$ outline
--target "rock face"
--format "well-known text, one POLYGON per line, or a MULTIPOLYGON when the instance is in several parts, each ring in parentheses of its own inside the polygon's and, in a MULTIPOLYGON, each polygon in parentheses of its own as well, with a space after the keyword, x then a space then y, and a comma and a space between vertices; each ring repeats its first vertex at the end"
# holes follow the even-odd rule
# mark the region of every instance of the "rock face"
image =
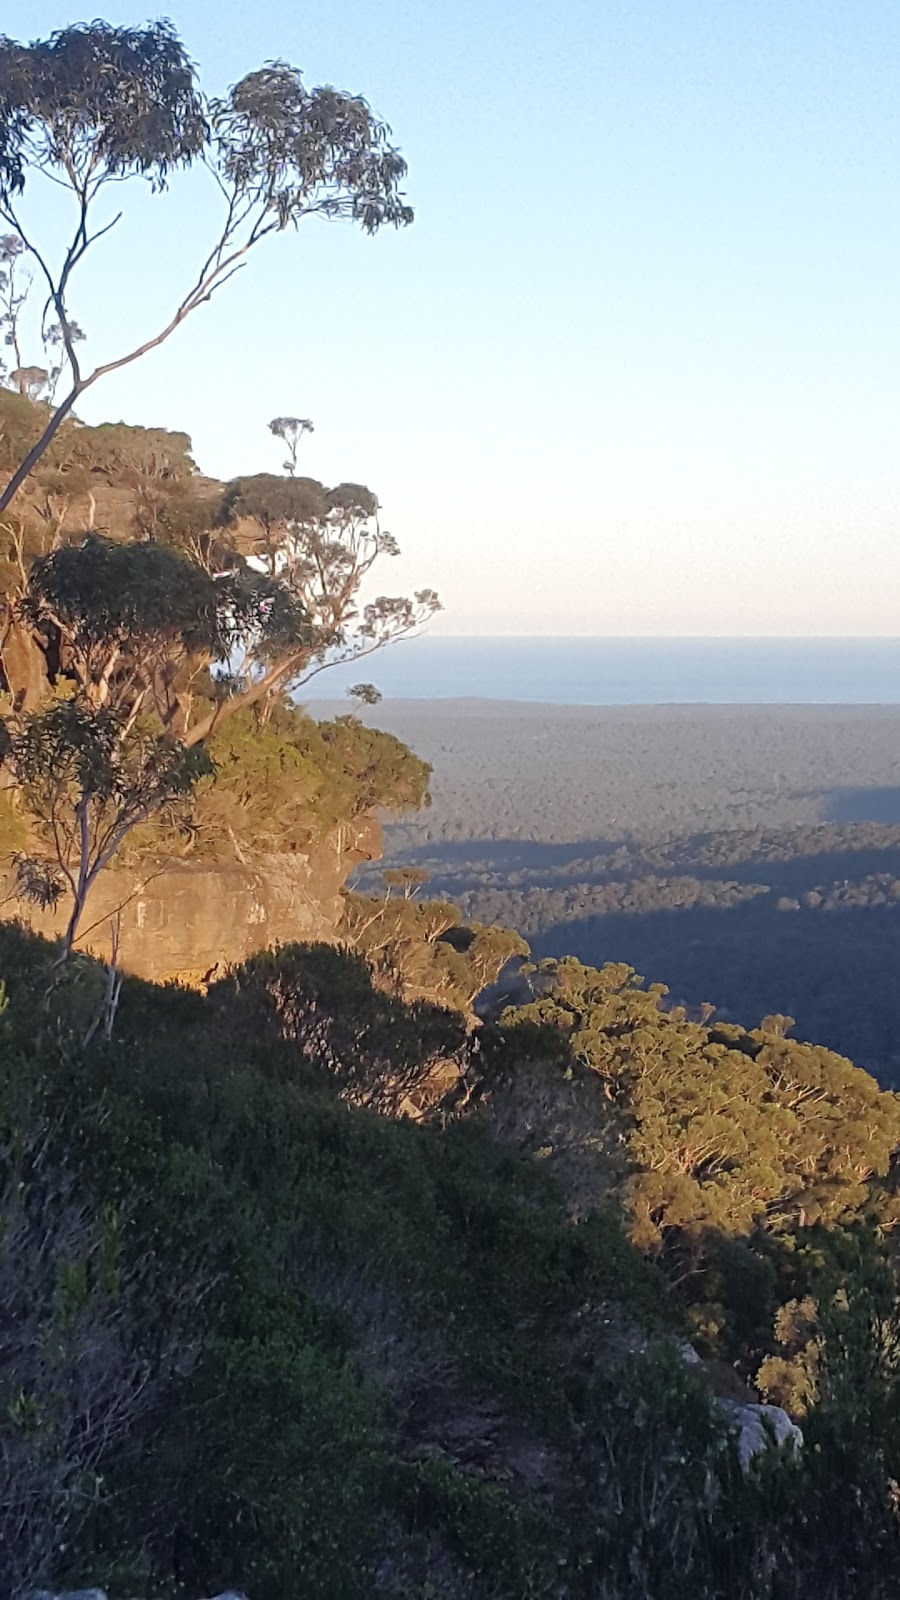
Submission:
MULTIPOLYGON (((340 891, 350 871, 361 861, 376 859, 381 853, 381 828, 371 819, 361 819, 352 828, 345 826, 307 854, 269 856, 249 867, 162 863, 159 867, 142 866, 139 872, 114 867, 101 874, 90 893, 78 946, 108 960, 116 917, 120 923, 119 965, 124 971, 154 981, 204 982, 264 947, 296 940, 334 941, 341 913, 340 891)), ((53 939, 63 931, 68 913, 68 903, 52 913, 43 913, 19 904, 11 909, 37 931, 53 939)))

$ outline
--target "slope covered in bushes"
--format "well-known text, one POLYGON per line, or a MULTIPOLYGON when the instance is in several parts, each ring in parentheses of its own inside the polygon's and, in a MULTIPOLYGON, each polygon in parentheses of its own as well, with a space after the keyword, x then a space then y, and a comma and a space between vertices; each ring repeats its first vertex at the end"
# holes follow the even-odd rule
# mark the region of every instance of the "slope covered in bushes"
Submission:
MULTIPOLYGON (((8 1001, 2 1022, 0 1260, 3 1587, 102 1580, 113 1596, 198 1594, 236 1585, 258 1600, 348 1596, 685 1597, 804 1600, 893 1593, 900 1567, 891 1490, 896 1415, 892 1283, 882 1228, 857 1201, 848 1214, 780 1232, 778 1248, 805 1254, 818 1364, 801 1459, 741 1471, 711 1390, 716 1364, 689 1370, 676 1353, 699 1298, 700 1254, 689 1293, 674 1249, 632 1244, 630 1194, 641 1157, 623 1101, 581 1051, 551 1049, 553 1021, 531 1015, 473 1035, 461 1015, 420 1002, 411 1007, 373 987, 362 960, 321 947, 295 947, 247 965, 205 996, 126 982, 112 1040, 81 1044, 104 974, 77 961, 43 1022, 34 1013, 47 948, 5 925, 0 951, 8 1001), (551 1159, 500 1123, 504 1096, 534 1083, 536 1099, 590 1095, 599 1140, 620 1153, 607 1170, 606 1202, 573 1209, 551 1159), (390 1094, 451 1057, 460 1068, 456 1092, 423 1123, 376 1114, 390 1094), (855 1514, 843 1515, 850 1481, 855 1514)), ((756 1243, 716 1293, 728 1313, 713 1334, 722 1366, 733 1360, 736 1307, 756 1293, 756 1243)), ((607 998, 605 1024, 623 1062, 639 1046, 607 998)), ((713 1262, 715 1218, 700 1221, 704 1259, 713 1262)), ((623 986, 613 1006, 656 1009, 623 986)), ((873 1086, 869 1117, 888 1108, 873 1086)), ((684 1021, 645 1024, 676 1035, 684 1021)))

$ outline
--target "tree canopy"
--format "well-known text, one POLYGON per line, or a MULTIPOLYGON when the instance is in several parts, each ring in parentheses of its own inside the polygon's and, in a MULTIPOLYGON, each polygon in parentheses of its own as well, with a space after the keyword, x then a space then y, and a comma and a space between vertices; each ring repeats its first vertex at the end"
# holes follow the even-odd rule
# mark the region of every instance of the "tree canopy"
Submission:
POLYGON ((508 1015, 512 1025, 539 1024, 559 1035, 572 1059, 603 1080, 611 1106, 620 1110, 634 1165, 631 1189, 635 1235, 644 1246, 660 1248, 710 1227, 745 1238, 762 1219, 768 1229, 852 1218, 870 1203, 872 1180, 885 1180, 900 1142, 900 1102, 860 1069, 829 1050, 785 1037, 790 1018, 766 1018, 758 1029, 689 1017, 683 1008, 666 1006, 666 986, 645 983, 626 965, 609 964, 597 971, 571 957, 539 964, 537 971, 538 999, 508 1015))
MULTIPOLYGON (((93 699, 113 697, 129 710, 153 708, 164 724, 190 743, 198 743, 241 706, 274 702, 335 662, 365 658, 395 639, 416 631, 440 606, 430 588, 405 597, 371 593, 372 568, 399 553, 396 539, 381 527, 377 497, 366 487, 346 482, 330 489, 314 479, 260 475, 221 486, 197 478, 186 437, 149 430, 105 427, 62 431, 47 464, 41 463, 26 500, 0 524, 0 603, 6 606, 6 634, 0 648, 8 693, 32 707, 61 678, 78 684, 93 699), (83 532, 85 510, 113 523, 113 531, 83 532)), ((13 427, 24 423, 21 396, 8 396, 13 427)))

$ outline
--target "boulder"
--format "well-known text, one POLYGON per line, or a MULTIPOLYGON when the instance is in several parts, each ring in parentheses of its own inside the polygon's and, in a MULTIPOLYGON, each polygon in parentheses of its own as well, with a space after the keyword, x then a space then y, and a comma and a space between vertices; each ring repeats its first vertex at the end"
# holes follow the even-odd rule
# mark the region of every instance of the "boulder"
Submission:
POLYGON ((719 1399, 718 1404, 737 1430, 737 1446, 741 1465, 746 1469, 753 1457, 772 1446, 793 1452, 803 1446, 803 1433, 780 1406, 760 1404, 743 1404, 729 1399, 719 1399))
MULTIPOLYGON (((802 1431, 781 1407, 724 1397, 720 1392, 716 1397, 716 1404, 736 1429, 738 1452, 742 1467, 746 1469, 753 1457, 773 1445, 779 1449, 798 1450, 804 1445, 802 1431)), ((690 1342, 678 1342, 676 1347, 679 1358, 688 1366, 707 1372, 707 1367, 690 1342)))
MULTIPOLYGON (((43 1589, 29 1591, 23 1600, 108 1600, 105 1592, 98 1588, 90 1588, 71 1591, 56 1592, 43 1589)), ((242 1591, 230 1590, 211 1597, 211 1600, 247 1600, 247 1596, 242 1591)))
POLYGON ((43 1589, 29 1591, 24 1600, 107 1600, 105 1592, 97 1587, 72 1591, 55 1592, 43 1589))

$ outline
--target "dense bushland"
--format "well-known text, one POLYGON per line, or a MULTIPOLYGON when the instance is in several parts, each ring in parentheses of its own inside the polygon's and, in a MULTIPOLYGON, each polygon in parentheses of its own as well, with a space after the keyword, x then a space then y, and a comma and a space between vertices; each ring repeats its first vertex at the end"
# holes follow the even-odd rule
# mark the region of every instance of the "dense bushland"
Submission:
POLYGON ((546 972, 536 1007, 472 1035, 462 1015, 420 1002, 411 1007, 372 985, 362 959, 321 947, 293 947, 249 964, 204 996, 125 981, 112 1040, 80 1044, 103 972, 78 957, 39 1026, 32 998, 51 952, 9 924, 0 949, 8 999, 2 1023, 0 1316, 28 1336, 2 1342, 4 1583, 105 1581, 114 1595, 198 1593, 237 1583, 256 1598, 369 1595, 766 1597, 889 1595, 900 1571, 892 1482, 896 1474, 895 1290, 888 1245, 895 1102, 848 1064, 798 1053, 776 1032, 725 1040, 717 1057, 710 1032, 668 1013, 626 973, 546 972), (741 1473, 710 1390, 775 1348, 778 1322, 808 1438, 801 1459, 741 1473), (421 1124, 375 1114, 390 1086, 455 1056, 463 1087, 421 1124), (571 1143, 579 1147, 589 1118, 603 1182, 591 1197, 541 1133, 541 1109, 560 1094, 572 1096, 571 1143), (734 1165, 735 1184, 678 1172, 701 1110, 684 1099, 699 1068, 723 1075, 722 1100, 702 1129, 712 1164, 734 1165), (778 1081, 796 1139, 766 1143, 767 1089, 778 1081), (737 1092, 754 1112, 739 1161, 728 1142, 726 1101, 737 1092), (702 1370, 686 1369, 674 1344, 692 1331, 708 1359, 702 1370), (844 1159, 821 1132, 829 1118, 855 1128, 844 1159), (664 1093, 652 1061, 676 1058, 685 1068, 664 1093))

